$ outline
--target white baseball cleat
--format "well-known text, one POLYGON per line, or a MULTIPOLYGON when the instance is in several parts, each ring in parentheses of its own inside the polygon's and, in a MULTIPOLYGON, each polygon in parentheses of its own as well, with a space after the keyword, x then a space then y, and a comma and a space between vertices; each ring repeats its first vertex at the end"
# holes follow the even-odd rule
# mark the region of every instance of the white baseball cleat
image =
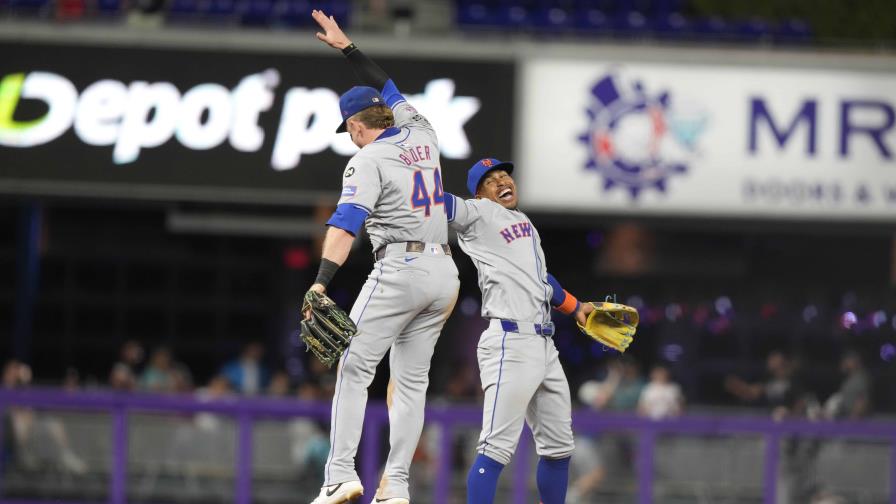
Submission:
POLYGON ((402 498, 397 498, 377 499, 375 498, 370 504, 409 504, 409 500, 402 498))
POLYGON ((363 495, 363 487, 359 481, 351 481, 333 485, 323 486, 318 497, 311 502, 311 504, 342 504, 351 502, 363 495))

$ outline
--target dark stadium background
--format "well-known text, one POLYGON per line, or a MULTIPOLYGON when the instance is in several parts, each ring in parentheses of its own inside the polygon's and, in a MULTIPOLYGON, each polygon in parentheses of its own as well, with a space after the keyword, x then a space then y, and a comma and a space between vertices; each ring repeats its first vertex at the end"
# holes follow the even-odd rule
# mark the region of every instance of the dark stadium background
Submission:
MULTIPOLYGON (((304 155, 295 169, 275 172, 269 164, 287 88, 324 87, 340 92, 356 81, 340 57, 316 45, 307 12, 314 6, 335 11, 350 35, 384 67, 404 91, 419 93, 431 79, 452 78, 456 96, 478 96, 482 107, 464 127, 472 152, 462 159, 442 159, 446 190, 465 195, 466 169, 481 156, 513 159, 519 151, 526 111, 552 112, 551 96, 536 104, 520 100, 522 62, 532 51, 569 58, 592 50, 620 54, 679 51, 698 61, 711 51, 781 68, 787 62, 872 71, 887 77, 895 73, 896 11, 890 2, 657 0, 329 1, 268 0, 127 2, 115 0, 0 0, 0 75, 46 70, 67 77, 79 92, 101 78, 174 82, 181 92, 210 81, 231 89, 245 76, 274 67, 281 73, 272 108, 259 116, 265 143, 256 153, 237 152, 225 143, 206 152, 186 149, 173 138, 160 147, 144 148, 135 163, 114 165, 111 146, 87 146, 70 130, 48 144, 25 149, 0 146, 0 279, 0 360, 26 365, 31 382, 3 387, 88 395, 111 390, 110 375, 125 343, 138 341, 146 353, 139 372, 155 349, 166 346, 189 378, 181 389, 148 392, 135 381, 124 397, 155 393, 203 399, 248 343, 264 346, 263 366, 273 374, 285 372, 288 401, 327 404, 334 374, 317 368, 297 335, 301 297, 316 276, 324 223, 334 208, 346 159, 330 150, 304 155)), ((685 397, 685 414, 733 421, 771 418, 767 402, 746 402, 730 391, 731 376, 756 384, 769 379, 766 357, 779 350, 792 360, 800 387, 824 404, 845 383, 840 364, 845 355, 860 355, 870 379, 870 410, 851 428, 892 429, 896 408, 896 218, 723 217, 710 211, 692 216, 528 208, 524 197, 520 204, 539 229, 549 269, 579 299, 615 298, 640 309, 642 326, 626 354, 644 379, 654 365, 666 366, 685 397)), ((127 492, 116 486, 108 460, 76 453, 88 463, 87 475, 49 455, 39 468, 22 466, 4 416, 0 503, 36 499, 155 502, 233 502, 240 491, 238 469, 198 464, 197 488, 189 487, 188 469, 145 469, 138 447, 131 450, 127 492)), ((683 490, 668 482, 663 463, 658 460, 656 502, 773 502, 762 474, 764 434, 713 435, 682 452, 707 466, 683 490), (749 461, 747 483, 713 485, 711 452, 749 461)), ((804 468, 823 481, 815 460, 856 469, 851 483, 816 483, 811 503, 896 502, 896 472, 879 479, 884 463, 856 463, 857 452, 896 464, 891 446, 882 441, 816 441, 812 436, 786 441, 781 433, 783 470, 776 475, 779 489, 804 468)), ((475 268, 452 240, 461 279, 461 295, 435 350, 429 404, 478 406, 475 346, 482 328, 475 268)), ((581 335, 572 322, 557 316, 557 345, 582 419, 593 413, 577 392, 583 384, 604 380, 619 357, 581 335)), ((635 502, 638 478, 633 450, 644 430, 634 429, 602 456, 621 472, 580 502, 635 502)), ((306 468, 255 473, 256 502, 285 502, 320 486, 311 463, 306 468)), ((109 419, 74 408, 43 407, 49 426, 58 416, 77 443, 108 447, 109 419)), ((373 263, 368 240, 362 236, 328 291, 344 308, 351 305, 373 263)), ((135 423, 131 442, 168 442, 180 435, 164 421, 193 417, 174 411, 135 423)), ((474 424, 453 444, 451 491, 461 496, 474 424)), ((384 399, 389 370, 384 361, 370 390, 371 405, 384 399)), ((509 499, 535 487, 512 481, 508 469, 499 497, 509 499)), ((46 113, 36 101, 22 101, 14 119, 24 121, 46 113)), ((420 477, 421 496, 440 484, 433 475, 420 477)), ((421 468, 437 456, 421 447, 421 468)), ((0 397, 0 413, 13 405, 0 397)))

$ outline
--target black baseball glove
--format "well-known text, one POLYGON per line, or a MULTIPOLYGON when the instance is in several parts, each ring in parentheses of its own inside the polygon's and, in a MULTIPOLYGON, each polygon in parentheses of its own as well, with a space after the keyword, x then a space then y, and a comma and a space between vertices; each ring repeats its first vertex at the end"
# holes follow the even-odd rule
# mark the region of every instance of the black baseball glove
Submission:
POLYGON ((351 340, 357 333, 357 328, 346 312, 339 307, 333 300, 326 295, 310 289, 305 295, 302 310, 303 315, 310 310, 312 318, 301 321, 301 336, 307 347, 328 368, 338 361, 348 346, 351 340))

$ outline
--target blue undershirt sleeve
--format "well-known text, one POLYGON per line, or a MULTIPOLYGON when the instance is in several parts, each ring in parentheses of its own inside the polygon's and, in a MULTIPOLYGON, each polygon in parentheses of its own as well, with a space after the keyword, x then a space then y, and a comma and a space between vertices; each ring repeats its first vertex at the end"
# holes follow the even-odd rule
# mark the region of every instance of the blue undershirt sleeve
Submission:
POLYGON ((455 196, 450 193, 445 193, 445 206, 447 217, 447 221, 450 223, 455 220, 456 212, 456 207, 455 196))
POLYGON ((327 221, 326 225, 336 227, 344 230, 356 236, 369 215, 369 211, 361 206, 349 203, 338 204, 336 210, 329 220, 327 221))
POLYGON ((566 295, 564 290, 557 279, 549 273, 547 275, 548 284, 552 286, 553 292, 550 302, 551 305, 555 307, 560 305, 564 302, 566 295))
POLYGON ((383 87, 381 94, 390 108, 403 101, 406 101, 405 97, 401 94, 392 79, 389 79, 383 87))

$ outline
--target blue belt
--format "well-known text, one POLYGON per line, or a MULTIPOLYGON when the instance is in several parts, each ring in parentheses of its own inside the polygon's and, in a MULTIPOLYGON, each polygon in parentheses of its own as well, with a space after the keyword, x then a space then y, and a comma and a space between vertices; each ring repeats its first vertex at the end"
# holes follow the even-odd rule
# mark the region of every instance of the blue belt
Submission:
MULTIPOLYGON (((555 332, 555 325, 551 322, 543 324, 537 324, 539 323, 532 324, 534 328, 535 333, 547 337, 552 337, 555 332)), ((507 332, 519 332, 519 324, 515 321, 501 319, 501 325, 503 330, 507 332)))

